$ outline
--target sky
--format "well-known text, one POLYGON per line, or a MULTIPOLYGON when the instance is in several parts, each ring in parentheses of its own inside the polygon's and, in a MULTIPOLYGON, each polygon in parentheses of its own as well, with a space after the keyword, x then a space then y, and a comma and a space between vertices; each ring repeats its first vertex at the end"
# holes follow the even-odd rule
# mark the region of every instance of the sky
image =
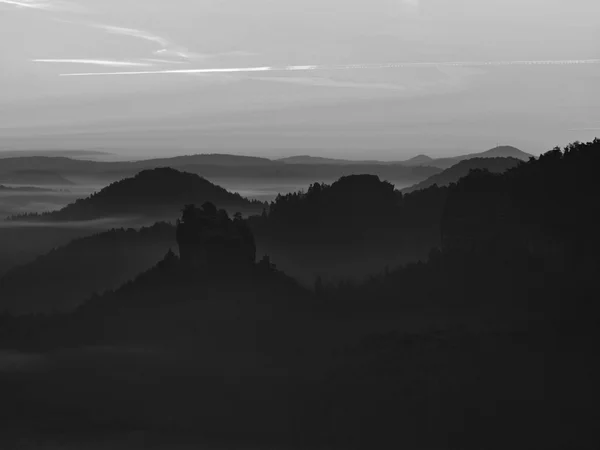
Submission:
POLYGON ((514 145, 534 155, 575 140, 588 140, 600 134, 600 70, 600 2, 593 0, 0 0, 0 150, 105 150, 128 158, 221 152, 276 157, 304 154, 342 158, 400 160, 422 153, 439 156, 486 150, 498 144, 514 145))

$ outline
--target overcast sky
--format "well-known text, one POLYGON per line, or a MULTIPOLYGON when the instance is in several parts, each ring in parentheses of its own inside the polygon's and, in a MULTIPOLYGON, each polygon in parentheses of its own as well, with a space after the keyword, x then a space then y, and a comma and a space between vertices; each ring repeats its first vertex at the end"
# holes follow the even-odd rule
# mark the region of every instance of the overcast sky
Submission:
POLYGON ((0 149, 103 149, 131 157, 216 151, 281 157, 296 153, 355 158, 399 159, 423 152, 438 155, 484 150, 499 143, 515 145, 534 154, 574 140, 586 140, 600 134, 600 64, 578 64, 571 61, 600 59, 600 2, 596 0, 0 0, 0 149), (523 61, 554 61, 544 65, 523 65, 523 61), (212 69, 244 69, 223 73, 212 69), (390 67, 391 63, 407 63, 401 67, 390 67), (366 63, 362 69, 346 66, 366 63), (518 64, 498 65, 509 60, 518 64))

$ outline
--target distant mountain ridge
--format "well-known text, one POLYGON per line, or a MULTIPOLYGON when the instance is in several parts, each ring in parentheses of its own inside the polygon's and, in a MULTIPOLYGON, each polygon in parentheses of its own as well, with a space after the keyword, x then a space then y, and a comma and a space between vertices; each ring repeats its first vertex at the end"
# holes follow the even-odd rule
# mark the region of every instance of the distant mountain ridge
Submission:
POLYGON ((527 161, 534 156, 511 146, 499 146, 492 149, 479 153, 475 153, 445 158, 437 158, 433 159, 423 155, 404 162, 405 165, 412 166, 428 166, 442 169, 446 169, 458 163, 458 162, 475 158, 514 158, 523 161, 527 161))
POLYGON ((150 168, 157 167, 169 167, 176 168, 191 165, 197 165, 234 166, 248 166, 271 165, 277 165, 281 163, 271 159, 260 157, 226 154, 194 154, 188 155, 165 158, 155 158, 137 161, 133 161, 129 163, 136 167, 150 168))
POLYGON ((391 163, 382 161, 372 160, 351 160, 331 158, 319 157, 307 155, 299 155, 279 159, 276 161, 288 164, 321 164, 344 165, 374 164, 391 164, 391 163))
POLYGON ((260 213, 266 205, 257 201, 251 201, 235 193, 230 192, 195 174, 180 171, 170 168, 158 168, 139 172, 136 176, 118 181, 84 199, 80 199, 59 210, 39 215, 17 216, 12 220, 27 220, 76 221, 113 217, 127 217, 138 216, 156 220, 169 219, 177 216, 185 204, 201 204, 207 201, 218 202, 226 209, 250 213, 260 213))
POLYGON ((12 150, 8 150, 6 151, 0 151, 0 159, 8 158, 29 157, 66 157, 76 159, 94 159, 113 156, 114 154, 108 152, 91 150, 12 150))
POLYGON ((324 158, 302 157, 292 159, 292 163, 264 158, 246 156, 219 154, 198 154, 192 155, 134 161, 97 161, 74 159, 63 157, 46 157, 40 156, 8 158, 0 158, 0 181, 5 177, 10 177, 12 173, 23 170, 42 170, 55 172, 63 177, 81 180, 92 179, 94 184, 114 182, 125 177, 130 177, 143 170, 167 167, 197 174, 218 184, 224 180, 266 180, 293 181, 307 184, 317 181, 333 182, 343 176, 369 173, 403 186, 418 182, 440 171, 437 167, 417 166, 411 167, 399 163, 372 161, 349 161, 324 158))
POLYGON ((510 158, 515 158, 520 160, 527 161, 532 155, 524 152, 512 146, 498 146, 498 147, 479 153, 469 154, 443 158, 435 158, 422 154, 418 155, 407 160, 393 161, 365 160, 352 160, 332 158, 328 158, 306 155, 301 155, 282 158, 277 161, 287 164, 295 164, 316 165, 320 164, 335 165, 358 165, 362 164, 373 165, 402 165, 410 167, 421 166, 427 166, 445 169, 463 160, 478 158, 493 158, 497 157, 510 158))
POLYGON ((456 164, 440 173, 432 176, 427 179, 408 188, 402 189, 403 194, 418 190, 425 189, 434 185, 442 186, 446 186, 452 183, 458 182, 459 179, 469 174, 470 170, 477 169, 487 170, 493 173, 502 173, 518 165, 523 161, 516 158, 492 157, 487 158, 475 158, 462 160, 456 164))

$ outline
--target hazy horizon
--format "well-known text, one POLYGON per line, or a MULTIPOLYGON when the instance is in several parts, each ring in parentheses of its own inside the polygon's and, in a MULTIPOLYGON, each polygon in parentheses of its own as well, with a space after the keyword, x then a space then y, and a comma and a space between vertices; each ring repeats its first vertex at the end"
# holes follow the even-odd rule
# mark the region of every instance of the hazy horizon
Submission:
POLYGON ((0 150, 103 150, 130 159, 198 153, 229 153, 278 158, 301 154, 334 158, 399 160, 422 154, 439 157, 489 150, 497 145, 512 145, 534 155, 576 140, 587 141, 600 134, 600 106, 592 99, 600 97, 600 5, 594 0, 453 0, 344 0, 272 1, 154 0, 0 0, 0 28, 6 38, 0 42, 0 150), (75 76, 71 75, 113 73, 101 76, 75 76))

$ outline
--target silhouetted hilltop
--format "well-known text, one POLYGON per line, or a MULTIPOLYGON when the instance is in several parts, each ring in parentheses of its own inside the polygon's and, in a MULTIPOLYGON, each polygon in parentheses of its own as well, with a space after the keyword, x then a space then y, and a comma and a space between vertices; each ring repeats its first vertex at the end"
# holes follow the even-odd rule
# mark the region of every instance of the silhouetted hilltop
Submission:
POLYGON ((29 170, 20 170, 8 173, 0 174, 0 182, 9 184, 22 185, 46 185, 50 186, 59 185, 73 185, 75 184, 58 173, 45 170, 37 170, 31 169, 29 170))
POLYGON ((498 175, 484 170, 473 170, 465 177, 445 188, 432 187, 403 196, 407 198, 427 192, 445 192, 441 222, 442 244, 431 251, 427 263, 412 263, 389 273, 376 282, 337 293, 349 308, 353 296, 359 306, 364 298, 385 300, 387 307, 392 307, 400 288, 410 305, 433 302, 439 307, 454 309, 458 307, 481 308, 500 318, 502 312, 549 320, 543 324, 554 328, 564 321, 586 323, 596 317, 596 302, 589 302, 591 293, 597 291, 592 274, 599 266, 600 239, 596 230, 594 217, 600 213, 600 205, 596 200, 600 189, 594 178, 595 169, 600 161, 600 139, 589 143, 574 143, 561 150, 557 148, 498 175))
MULTIPOLYGON (((277 314, 287 315, 306 307, 297 302, 309 293, 276 268, 267 257, 255 263, 254 237, 240 215, 230 219, 224 210, 218 210, 212 203, 205 203, 201 209, 189 204, 184 210, 176 231, 173 226, 163 223, 139 230, 115 230, 75 241, 40 258, 31 264, 9 272, 2 282, 2 288, 8 291, 17 287, 38 291, 39 303, 29 307, 37 313, 41 311, 72 310, 68 314, 48 316, 48 321, 59 320, 63 325, 62 329, 47 329, 48 334, 42 339, 28 345, 42 346, 104 344, 120 342, 169 342, 190 336, 190 330, 181 330, 181 319, 191 312, 205 327, 216 321, 231 321, 237 308, 245 312, 240 321, 255 328, 255 314, 274 320, 277 314), (158 263, 131 276, 131 272, 148 263, 148 257, 171 245, 176 236, 181 258, 169 249, 156 259, 158 263), (47 284, 32 288, 25 285, 28 278, 40 275, 39 282, 46 282, 60 274, 63 285, 61 290, 47 284), (126 277, 125 270, 131 279, 113 290, 107 288, 118 278, 126 277), (156 327, 162 322, 162 331, 148 329, 144 321, 156 321, 156 327), (92 282, 105 291, 102 295, 88 293, 92 282), (72 286, 76 292, 69 293, 66 299, 61 298, 72 286), (115 330, 127 323, 127 332, 123 329, 115 330)), ((206 335, 206 329, 198 328, 197 340, 206 335)), ((16 295, 14 299, 15 307, 25 309, 16 295)), ((264 322, 263 328, 271 327, 264 322)))
POLYGON ((376 175, 353 175, 344 177, 330 185, 317 183, 312 184, 306 193, 302 192, 280 195, 271 203, 268 215, 253 221, 265 225, 274 233, 293 234, 297 232, 303 234, 318 232, 323 239, 338 238, 344 239, 348 236, 356 236, 357 229, 364 229, 376 224, 387 224, 393 227, 398 211, 398 198, 391 183, 382 181, 376 175))
POLYGON ((574 143, 562 150, 557 148, 500 175, 491 174, 484 171, 474 171, 451 189, 442 224, 445 238, 449 245, 463 234, 479 242, 479 234, 468 232, 470 228, 485 231, 497 240, 523 245, 531 251, 558 251, 558 247, 566 245, 578 250, 585 249, 586 258, 591 256, 592 249, 598 242, 598 236, 594 229, 594 217, 600 210, 596 198, 598 186, 594 179, 595 168, 600 157, 600 139, 589 143, 574 143))
MULTIPOLYGON (((20 398, 20 407, 16 407, 16 395, 4 389, 0 413, 2 425, 29 419, 27 427, 47 426, 59 428, 67 425, 72 429, 102 429, 115 423, 123 430, 133 426, 200 432, 206 436, 216 435, 227 439, 270 433, 275 426, 277 435, 290 433, 289 396, 295 396, 295 374, 289 361, 302 352, 312 296, 293 280, 277 270, 266 260, 256 263, 247 258, 241 271, 220 266, 217 271, 188 264, 170 251, 156 265, 114 291, 94 296, 70 314, 11 318, 0 314, 0 347, 34 351, 54 350, 60 355, 51 374, 32 374, 36 388, 20 398), (37 389, 49 382, 62 389, 37 389), (69 385, 77 395, 63 392, 64 385, 69 385), (147 373, 143 382, 136 373, 147 373), (163 383, 152 380, 157 375, 163 383), (146 390, 152 385, 153 394, 146 390), (89 415, 92 404, 95 412, 89 415), (54 394, 63 391, 59 398, 54 394)), ((214 231, 238 236, 237 224, 217 218, 217 223, 207 227, 206 221, 216 217, 208 204, 201 211, 189 206, 180 222, 181 254, 231 251, 228 241, 196 238, 214 231)), ((11 373, 0 372, 0 381, 14 380, 11 373)))
POLYGON ((278 196, 270 205, 269 211, 260 216, 249 217, 248 221, 256 236, 258 248, 275 257, 287 272, 310 283, 319 275, 326 277, 352 276, 361 278, 371 273, 380 271, 387 265, 394 266, 401 263, 426 257, 428 249, 439 242, 439 223, 445 199, 445 191, 438 187, 405 196, 394 189, 393 185, 372 175, 356 175, 341 178, 331 185, 318 183, 312 184, 307 191, 278 196))
POLYGON ((477 169, 484 169, 494 173, 501 173, 519 164, 521 160, 515 158, 493 157, 475 158, 464 160, 446 170, 427 179, 413 186, 402 190, 403 194, 426 188, 435 185, 442 186, 446 186, 457 181, 468 174, 470 170, 477 169))
POLYGON ((144 218, 168 220, 178 215, 181 205, 211 201, 221 204, 227 209, 247 213, 261 211, 264 205, 260 202, 248 200, 235 193, 231 193, 199 176, 169 168, 159 168, 140 172, 136 176, 116 182, 84 199, 80 199, 58 211, 44 214, 12 218, 22 220, 45 220, 62 221, 85 220, 110 217, 126 217, 139 216, 144 218))
POLYGON ((55 311, 70 311, 94 293, 100 293, 117 287, 154 265, 170 248, 176 248, 175 227, 166 223, 158 223, 150 227, 137 230, 131 229, 115 229, 76 240, 57 248, 27 264, 10 269, 0 280, 0 311, 7 310, 14 314, 35 313, 47 313, 55 311))

